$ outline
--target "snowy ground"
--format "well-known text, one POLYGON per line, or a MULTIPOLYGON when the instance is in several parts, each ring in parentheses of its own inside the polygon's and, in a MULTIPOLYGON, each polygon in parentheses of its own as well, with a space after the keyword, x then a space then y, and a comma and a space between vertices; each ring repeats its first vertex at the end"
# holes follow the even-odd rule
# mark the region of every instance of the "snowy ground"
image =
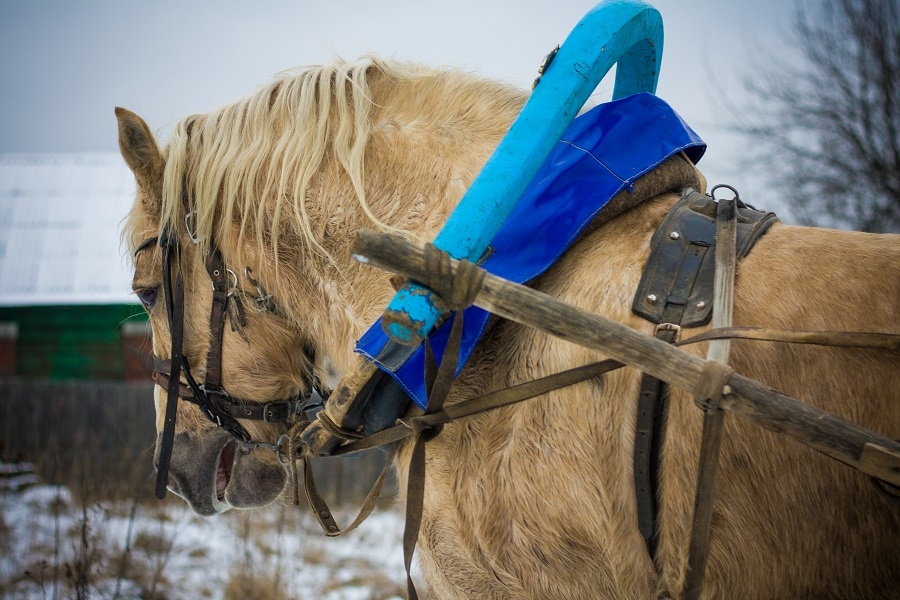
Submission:
MULTIPOLYGON (((405 597, 405 576, 402 553, 403 516, 394 509, 377 509, 358 530, 338 538, 325 538, 306 507, 287 506, 249 513, 236 511, 211 518, 198 517, 175 497, 159 503, 105 502, 84 506, 64 487, 32 484, 19 490, 0 487, 0 599, 37 598, 252 599, 382 600, 405 597)), ((339 524, 346 526, 356 515, 336 510, 339 524)))

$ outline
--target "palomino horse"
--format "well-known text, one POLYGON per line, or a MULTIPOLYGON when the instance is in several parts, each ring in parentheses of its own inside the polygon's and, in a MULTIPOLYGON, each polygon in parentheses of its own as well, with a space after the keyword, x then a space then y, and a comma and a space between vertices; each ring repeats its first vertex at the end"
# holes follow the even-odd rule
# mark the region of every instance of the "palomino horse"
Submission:
MULTIPOLYGON (((123 234, 134 254, 134 289, 150 315, 155 355, 168 359, 171 346, 160 247, 152 242, 165 234, 180 241, 170 277, 184 277, 183 351, 198 382, 212 377, 208 365, 212 288, 204 259, 217 249, 237 306, 227 317, 221 353, 221 387, 247 406, 309 392, 316 382, 335 382, 352 364, 354 344, 395 293, 388 275, 350 260, 354 232, 376 226, 428 241, 434 235, 508 128, 527 98, 523 91, 453 70, 436 70, 370 58, 286 74, 246 99, 182 121, 162 150, 147 125, 133 113, 117 108, 122 154, 136 176, 139 191, 123 234), (267 311, 256 306, 257 286, 274 299, 267 311)), ((439 598, 650 598, 682 589, 702 418, 689 394, 672 389, 660 470, 659 542, 655 566, 637 528, 631 458, 640 372, 624 369, 565 389, 448 425, 428 444, 425 497, 417 554, 430 591, 439 598)), ((900 590, 900 510, 864 475, 756 427, 728 418, 724 434, 705 593, 709 598, 888 598, 900 590)), ((817 330, 900 332, 900 238, 775 224, 738 266, 734 325, 817 330)), ((895 402, 900 376, 896 352, 734 341, 731 364, 737 372, 889 437, 900 437, 900 415, 895 402)), ((654 327, 629 310, 653 233, 678 196, 667 192, 615 218, 580 239, 534 288, 647 333, 654 327)), ((286 489, 286 471, 271 450, 240 443, 187 402, 179 402, 168 485, 201 514, 264 506, 278 499, 286 489)), ((449 404, 600 359, 601 354, 502 320, 493 325, 452 387, 449 404)), ((238 419, 250 438, 273 443, 285 432, 285 424, 238 419)), ((401 445, 395 454, 402 490, 411 448, 401 445)), ((157 385, 158 428, 163 430, 163 389, 157 385)))

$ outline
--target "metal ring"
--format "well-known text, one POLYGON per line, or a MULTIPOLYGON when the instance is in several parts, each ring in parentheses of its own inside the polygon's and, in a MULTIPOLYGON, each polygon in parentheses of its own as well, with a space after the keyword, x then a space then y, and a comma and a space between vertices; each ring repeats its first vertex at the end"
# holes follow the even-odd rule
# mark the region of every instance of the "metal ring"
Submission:
POLYGON ((232 276, 233 282, 230 289, 234 289, 237 288, 238 284, 238 277, 234 271, 228 268, 226 268, 226 272, 228 273, 232 276))
POLYGON ((734 200, 741 200, 738 191, 733 187, 729 185, 725 184, 719 184, 710 189, 710 194, 711 198, 715 201, 716 199, 715 195, 715 191, 720 188, 726 188, 734 193, 734 200))
POLYGON ((281 454, 281 449, 283 441, 287 438, 290 442, 290 437, 286 432, 280 436, 276 442, 274 450, 275 450, 276 457, 280 464, 285 465, 289 464, 289 459, 283 461, 281 454))
POLYGON ((265 293, 261 287, 258 281, 251 276, 252 270, 248 265, 245 269, 244 274, 249 283, 255 287, 258 297, 253 299, 257 306, 257 307, 264 311, 269 309, 269 304, 274 295, 265 293))

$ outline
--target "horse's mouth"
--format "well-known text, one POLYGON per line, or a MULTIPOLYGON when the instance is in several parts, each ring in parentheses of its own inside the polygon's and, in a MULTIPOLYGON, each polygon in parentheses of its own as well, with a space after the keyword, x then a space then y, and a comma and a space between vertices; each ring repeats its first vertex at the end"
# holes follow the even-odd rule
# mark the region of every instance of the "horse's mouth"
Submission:
POLYGON ((236 442, 232 440, 223 447, 218 458, 216 474, 215 487, 216 497, 219 502, 225 502, 225 497, 226 489, 230 481, 234 464, 236 447, 236 442))
POLYGON ((243 450, 238 441, 225 431, 216 429, 194 437, 181 432, 176 435, 168 482, 169 489, 186 500, 195 512, 201 515, 209 516, 236 508, 255 508, 271 503, 283 492, 287 481, 287 474, 282 465, 266 454, 243 450))

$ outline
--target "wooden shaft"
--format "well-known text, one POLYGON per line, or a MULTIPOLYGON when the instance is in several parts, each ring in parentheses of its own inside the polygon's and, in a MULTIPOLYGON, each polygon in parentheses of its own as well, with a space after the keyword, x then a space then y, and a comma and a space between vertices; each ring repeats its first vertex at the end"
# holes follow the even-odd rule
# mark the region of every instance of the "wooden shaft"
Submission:
MULTIPOLYGON (((696 395, 704 395, 707 361, 607 318, 577 309, 538 291, 486 274, 475 301, 476 305, 502 317, 572 342, 604 352, 613 358, 696 395)), ((730 391, 721 402, 720 407, 748 418, 767 429, 790 437, 862 471, 900 486, 900 472, 896 469, 871 469, 872 461, 859 461, 867 443, 896 453, 900 452, 900 444, 792 398, 779 394, 757 382, 733 373, 727 382, 730 391)), ((426 284, 425 248, 392 235, 360 231, 354 246, 354 255, 359 260, 426 284)), ((452 274, 457 272, 459 261, 451 261, 452 274)))
MULTIPOLYGON (((357 356, 348 373, 344 375, 337 387, 329 396, 323 411, 327 414, 333 423, 344 425, 355 399, 379 372, 378 368, 371 362, 361 356, 357 356)), ((314 420, 302 434, 302 438, 309 446, 312 451, 318 454, 325 455, 331 454, 344 440, 334 435, 326 428, 322 424, 321 420, 314 420)))

